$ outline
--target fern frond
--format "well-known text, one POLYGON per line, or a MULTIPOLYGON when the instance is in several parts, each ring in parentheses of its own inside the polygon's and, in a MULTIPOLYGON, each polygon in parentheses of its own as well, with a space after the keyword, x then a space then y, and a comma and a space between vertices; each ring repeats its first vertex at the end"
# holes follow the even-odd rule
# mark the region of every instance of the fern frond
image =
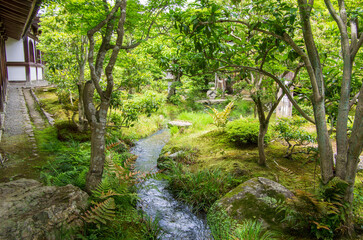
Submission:
POLYGON ((291 170, 287 168, 280 165, 274 160, 274 162, 276 165, 276 166, 278 169, 283 171, 293 176, 297 175, 291 170))
POLYGON ((106 150, 109 150, 117 146, 122 145, 125 149, 129 149, 129 148, 126 143, 122 142, 124 141, 120 141, 118 142, 112 143, 106 146, 106 150))
POLYGON ((91 202, 95 205, 89 210, 85 212, 84 216, 81 217, 88 223, 95 223, 99 228, 101 224, 106 224, 108 220, 109 221, 110 221, 114 220, 115 216, 115 207, 116 209, 115 203, 113 198, 109 198, 104 201, 99 203, 93 202, 91 202))
POLYGON ((132 155, 132 156, 125 160, 123 166, 117 164, 112 161, 112 158, 107 158, 106 161, 106 167, 109 173, 115 174, 116 178, 121 182, 122 181, 127 181, 131 183, 138 181, 134 178, 140 174, 140 172, 136 171, 131 171, 134 169, 133 165, 137 157, 138 156, 132 155))
POLYGON ((106 192, 110 192, 108 191, 112 190, 111 184, 107 181, 107 178, 106 178, 102 180, 99 184, 96 189, 92 191, 93 195, 94 196, 98 198, 100 198, 100 196, 101 196, 106 192))
POLYGON ((110 190, 109 191, 105 193, 106 192, 101 192, 100 196, 99 197, 100 199, 104 199, 108 198, 112 196, 120 196, 124 194, 121 194, 114 192, 112 189, 110 190))

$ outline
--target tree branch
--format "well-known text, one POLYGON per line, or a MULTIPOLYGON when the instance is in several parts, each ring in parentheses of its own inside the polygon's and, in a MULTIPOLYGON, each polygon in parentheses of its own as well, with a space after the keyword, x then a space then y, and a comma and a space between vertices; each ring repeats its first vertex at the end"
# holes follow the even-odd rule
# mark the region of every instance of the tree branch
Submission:
POLYGON ((349 104, 349 109, 351 109, 355 103, 356 103, 358 98, 360 94, 360 92, 358 92, 352 99, 349 104))
POLYGON ((118 2, 117 2, 113 8, 104 20, 102 21, 93 28, 87 32, 87 35, 93 35, 98 31, 105 25, 107 24, 114 15, 120 6, 121 6, 122 2, 122 1, 118 2))
POLYGON ((352 48, 351 53, 351 60, 353 63, 353 61, 355 57, 358 52, 358 51, 363 44, 363 33, 361 33, 360 36, 359 40, 355 46, 355 47, 352 48))
POLYGON ((279 104, 283 97, 284 97, 285 93, 283 92, 281 95, 273 105, 270 110, 267 117, 266 118, 267 123, 270 119, 273 113, 279 104))
POLYGON ((350 20, 351 26, 351 53, 353 48, 354 49, 358 42, 358 22, 357 18, 350 20))
MULTIPOLYGON (((261 73, 262 74, 273 79, 279 86, 288 97, 290 101, 299 113, 307 120, 314 124, 315 124, 315 121, 308 116, 299 106, 295 100, 291 95, 289 91, 279 78, 268 72, 264 70, 258 68, 246 66, 232 65, 228 67, 231 67, 248 70, 255 72, 261 73)), ((227 67, 223 67, 218 70, 225 68, 227 67)), ((235 71, 236 72, 239 70, 235 71)))
POLYGON ((111 95, 113 88, 114 84, 113 80, 112 71, 114 67, 115 63, 117 59, 117 56, 121 48, 123 42, 124 34, 124 26, 126 19, 126 0, 122 0, 121 3, 120 7, 121 11, 121 16, 120 16, 116 32, 117 32, 117 35, 116 44, 113 49, 111 55, 110 59, 105 69, 105 72, 107 80, 107 86, 105 91, 105 95, 108 101, 111 95))

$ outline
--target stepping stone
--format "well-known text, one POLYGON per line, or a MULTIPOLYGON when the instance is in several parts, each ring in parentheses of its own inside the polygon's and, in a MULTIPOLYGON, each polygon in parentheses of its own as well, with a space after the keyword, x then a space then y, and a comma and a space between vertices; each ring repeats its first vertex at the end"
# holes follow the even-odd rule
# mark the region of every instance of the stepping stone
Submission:
POLYGON ((188 127, 192 125, 192 123, 187 121, 177 120, 173 121, 170 121, 168 124, 169 127, 173 126, 182 127, 188 127))

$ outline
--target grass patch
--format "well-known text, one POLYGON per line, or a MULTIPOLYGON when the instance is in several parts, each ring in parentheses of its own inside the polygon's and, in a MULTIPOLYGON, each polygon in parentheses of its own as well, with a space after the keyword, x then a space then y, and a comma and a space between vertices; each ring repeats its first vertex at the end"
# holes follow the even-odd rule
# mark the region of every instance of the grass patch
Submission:
POLYGON ((239 181, 234 181, 231 175, 222 173, 219 169, 211 170, 203 170, 194 172, 184 169, 180 163, 171 163, 171 167, 168 174, 168 178, 170 181, 169 189, 174 193, 177 198, 184 201, 192 206, 197 211, 207 212, 214 202, 220 198, 234 187, 238 185, 239 181))
POLYGON ((35 93, 37 96, 43 109, 47 112, 51 114, 53 118, 59 120, 57 121, 64 120, 69 120, 71 117, 71 113, 68 111, 64 109, 64 105, 61 104, 56 93, 56 88, 48 87, 44 87, 40 88, 35 88, 35 93))
POLYGON ((255 220, 246 220, 241 224, 239 224, 233 219, 222 209, 217 205, 213 205, 207 215, 207 221, 211 231, 214 240, 274 240, 279 235, 274 232, 267 230, 263 227, 261 223, 255 220))

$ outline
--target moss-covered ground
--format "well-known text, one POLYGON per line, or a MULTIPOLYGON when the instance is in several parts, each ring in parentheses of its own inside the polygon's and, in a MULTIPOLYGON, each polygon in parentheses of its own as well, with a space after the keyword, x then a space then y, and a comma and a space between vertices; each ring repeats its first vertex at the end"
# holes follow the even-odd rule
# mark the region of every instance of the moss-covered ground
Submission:
MULTIPOLYGON (((192 127, 180 129, 176 128, 171 128, 172 138, 162 151, 167 155, 181 150, 190 149, 194 153, 192 158, 187 161, 180 161, 182 168, 191 173, 205 170, 207 171, 218 170, 233 177, 235 183, 241 183, 253 177, 265 177, 280 183, 292 191, 298 190, 303 190, 313 192, 319 185, 319 178, 320 172, 317 155, 311 154, 296 154, 290 159, 284 157, 286 152, 286 145, 280 140, 276 138, 277 134, 272 132, 273 139, 266 145, 267 167, 262 167, 257 164, 258 156, 258 150, 256 146, 246 145, 242 146, 238 146, 231 142, 223 128, 218 128, 213 125, 213 118, 206 113, 207 109, 202 106, 192 107, 196 111, 191 110, 187 107, 183 106, 164 105, 157 112, 149 117, 145 115, 141 115, 133 127, 119 129, 119 135, 125 138, 136 140, 147 136, 161 128, 166 126, 167 121, 173 119, 185 120, 193 123, 192 127)), ((52 114, 57 121, 65 121, 69 120, 70 113, 65 110, 63 105, 59 103, 57 96, 54 89, 42 89, 37 91, 37 95, 46 111, 52 114)), ((354 208, 355 218, 358 225, 363 225, 363 172, 357 173, 354 208)), ((233 118, 245 117, 252 112, 245 110, 251 105, 243 103, 243 109, 238 109, 232 114, 233 118)), ((121 224, 120 231, 125 231, 123 236, 130 235, 129 229, 121 224)), ((307 124, 306 129, 313 129, 313 126, 307 124)), ((141 240, 143 235, 139 232, 137 235, 141 240)), ((139 228, 140 221, 135 226, 139 228)), ((126 213, 128 217, 132 218, 130 214, 126 213)), ((235 186, 231 183, 231 187, 235 186)))

